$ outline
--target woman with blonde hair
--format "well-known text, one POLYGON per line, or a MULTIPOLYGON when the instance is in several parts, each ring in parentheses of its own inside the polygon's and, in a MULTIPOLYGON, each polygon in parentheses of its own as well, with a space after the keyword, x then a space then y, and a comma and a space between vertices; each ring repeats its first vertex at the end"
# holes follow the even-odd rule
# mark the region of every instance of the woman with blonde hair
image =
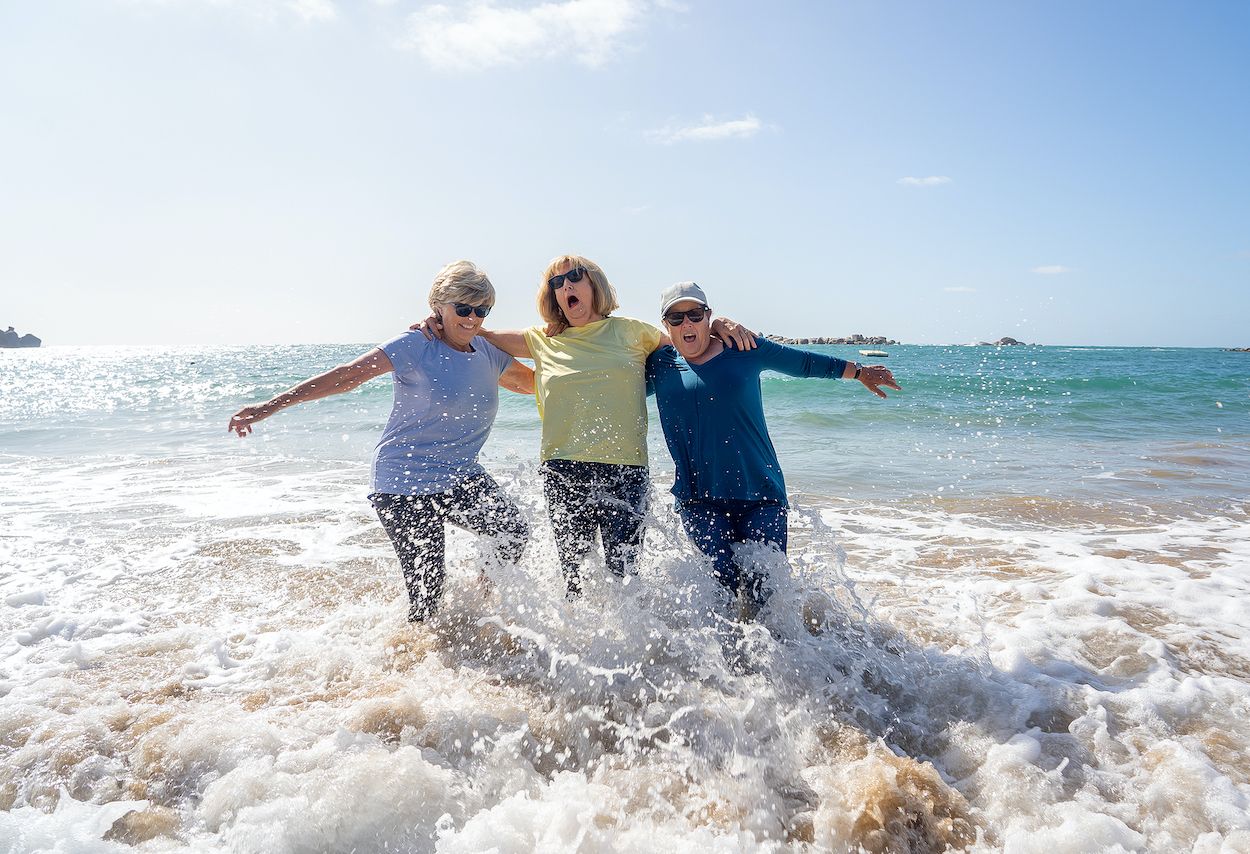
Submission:
POLYGON ((392 372, 394 400, 390 418, 373 456, 371 501, 399 559, 409 598, 408 621, 423 622, 437 610, 444 584, 444 526, 447 522, 491 539, 498 559, 518 561, 529 536, 529 527, 518 508, 476 460, 498 413, 498 386, 523 394, 533 394, 533 371, 490 343, 474 339, 495 301, 495 291, 487 275, 469 261, 457 261, 442 268, 435 277, 428 301, 442 325, 443 337, 433 341, 410 331, 379 345, 352 361, 303 382, 264 403, 245 407, 233 416, 227 428, 243 438, 251 433, 254 424, 291 405, 346 392, 386 372, 392 372))
MULTIPOLYGON (((555 257, 542 272, 537 297, 538 312, 546 324, 517 331, 481 331, 481 335, 511 356, 534 359, 536 401, 542 421, 541 464, 544 491, 569 598, 582 594, 580 567, 598 537, 602 542, 606 566, 617 578, 632 574, 642 539, 650 481, 646 445, 647 419, 644 368, 648 356, 669 339, 661 330, 648 322, 612 315, 619 306, 616 292, 601 267, 584 256, 568 254, 555 257)), ((731 335, 742 347, 754 346, 754 334, 723 318, 714 331, 719 335, 731 335)))

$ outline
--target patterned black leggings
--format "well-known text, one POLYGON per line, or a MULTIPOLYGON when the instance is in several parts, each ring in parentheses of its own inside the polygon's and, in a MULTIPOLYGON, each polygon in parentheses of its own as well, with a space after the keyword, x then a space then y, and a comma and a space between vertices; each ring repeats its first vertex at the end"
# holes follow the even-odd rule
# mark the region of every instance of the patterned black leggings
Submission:
POLYGON ((605 560, 609 570, 619 577, 635 571, 634 565, 643 540, 645 514, 649 487, 649 475, 647 467, 554 459, 544 462, 540 468, 551 522, 569 596, 581 594, 580 564, 594 545, 597 534, 602 540, 605 560))
POLYGON ((375 493, 369 497, 395 549, 408 592, 410 622, 422 622, 435 612, 442 594, 445 578, 445 542, 444 523, 449 523, 492 539, 498 559, 514 563, 519 559, 529 538, 529 526, 516 505, 488 474, 466 479, 447 492, 427 495, 398 495, 375 493))

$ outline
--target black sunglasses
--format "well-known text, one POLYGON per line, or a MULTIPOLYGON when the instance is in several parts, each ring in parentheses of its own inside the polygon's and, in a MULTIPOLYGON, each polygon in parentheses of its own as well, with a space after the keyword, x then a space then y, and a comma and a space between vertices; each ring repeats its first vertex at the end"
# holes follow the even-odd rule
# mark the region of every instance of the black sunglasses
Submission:
POLYGON ((680 327, 687 317, 694 323, 701 323, 704 319, 706 314, 710 313, 710 308, 706 306, 683 311, 671 311, 664 314, 664 319, 671 327, 680 327))
POLYGON ((491 306, 482 305, 474 306, 462 303, 454 302, 452 304, 456 315, 463 318, 473 314, 480 318, 484 318, 488 316, 491 310, 491 306))
POLYGON ((577 283, 581 281, 583 277, 587 272, 586 268, 578 266, 564 274, 557 275, 548 279, 548 285, 553 290, 557 290, 563 286, 566 279, 572 283, 577 283))

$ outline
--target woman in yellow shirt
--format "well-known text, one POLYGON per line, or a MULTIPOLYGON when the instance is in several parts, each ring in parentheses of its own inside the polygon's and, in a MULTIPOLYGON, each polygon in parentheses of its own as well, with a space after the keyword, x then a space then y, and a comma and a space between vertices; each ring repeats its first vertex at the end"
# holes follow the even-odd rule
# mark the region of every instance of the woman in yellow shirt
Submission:
MULTIPOLYGON (((602 269, 587 257, 564 254, 552 260, 542 274, 536 305, 546 324, 519 331, 481 332, 489 342, 513 356, 534 359, 536 399, 542 421, 541 473, 550 518, 570 599, 581 594, 580 564, 600 536, 608 569, 620 578, 632 572, 642 540, 649 481, 646 441, 647 419, 644 368, 648 355, 669 340, 657 327, 643 321, 610 316, 618 307, 617 294, 602 269)), ((732 336, 740 348, 754 347, 754 334, 723 317, 714 329, 719 336, 732 336)))

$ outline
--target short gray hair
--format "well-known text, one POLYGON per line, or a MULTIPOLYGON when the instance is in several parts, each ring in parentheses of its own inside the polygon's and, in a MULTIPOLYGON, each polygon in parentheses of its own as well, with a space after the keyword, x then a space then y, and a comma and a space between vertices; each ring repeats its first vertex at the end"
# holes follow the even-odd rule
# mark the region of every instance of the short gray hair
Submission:
POLYGON ((495 291, 487 274, 470 261, 460 260, 446 265, 435 276, 429 295, 429 303, 432 309, 437 310, 442 304, 458 302, 467 304, 492 306, 495 300, 495 291))

